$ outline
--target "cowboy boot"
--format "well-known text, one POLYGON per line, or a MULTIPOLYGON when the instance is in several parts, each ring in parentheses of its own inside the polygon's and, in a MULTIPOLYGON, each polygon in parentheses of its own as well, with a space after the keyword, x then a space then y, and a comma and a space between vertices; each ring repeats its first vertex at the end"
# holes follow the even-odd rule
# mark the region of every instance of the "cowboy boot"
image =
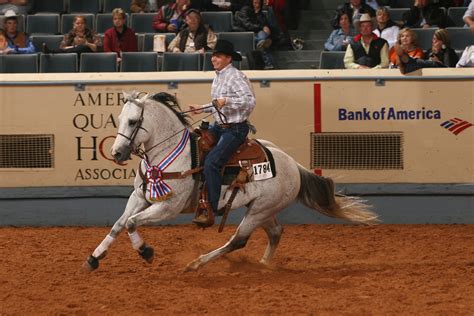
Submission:
POLYGON ((198 227, 203 228, 211 227, 214 224, 215 220, 214 216, 215 217, 209 202, 208 203, 207 195, 207 191, 205 185, 202 191, 201 192, 201 198, 200 198, 195 218, 193 219, 193 223, 197 225, 198 227))

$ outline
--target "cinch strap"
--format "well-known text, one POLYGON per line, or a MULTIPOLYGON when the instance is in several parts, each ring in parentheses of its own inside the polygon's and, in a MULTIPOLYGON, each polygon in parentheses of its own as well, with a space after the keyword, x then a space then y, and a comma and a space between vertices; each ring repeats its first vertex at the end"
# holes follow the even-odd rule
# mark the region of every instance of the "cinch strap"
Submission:
POLYGON ((190 137, 189 129, 185 129, 182 138, 176 147, 157 165, 151 167, 146 159, 143 159, 145 165, 146 171, 146 180, 149 185, 150 195, 150 200, 154 201, 165 200, 167 196, 172 193, 172 189, 163 180, 162 174, 165 169, 182 153, 190 137))

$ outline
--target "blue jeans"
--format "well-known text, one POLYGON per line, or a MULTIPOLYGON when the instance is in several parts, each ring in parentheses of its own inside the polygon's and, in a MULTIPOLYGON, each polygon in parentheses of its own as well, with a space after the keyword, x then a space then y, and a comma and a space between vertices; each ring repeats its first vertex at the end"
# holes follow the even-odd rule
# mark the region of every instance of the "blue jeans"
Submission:
MULTIPOLYGON (((265 66, 272 66, 273 64, 273 57, 269 49, 264 49, 262 52, 262 56, 265 66)), ((258 42, 268 39, 270 36, 266 33, 264 31, 260 31, 256 34, 255 39, 255 45, 259 43, 258 42)))
POLYGON ((221 172, 224 166, 230 158, 236 151, 241 144, 245 141, 249 131, 249 125, 245 122, 233 126, 229 128, 224 129, 214 124, 210 129, 218 141, 216 146, 209 152, 205 159, 204 166, 204 170, 205 182, 207 187, 208 199, 214 213, 216 213, 218 209, 218 204, 221 192, 222 178, 221 172))

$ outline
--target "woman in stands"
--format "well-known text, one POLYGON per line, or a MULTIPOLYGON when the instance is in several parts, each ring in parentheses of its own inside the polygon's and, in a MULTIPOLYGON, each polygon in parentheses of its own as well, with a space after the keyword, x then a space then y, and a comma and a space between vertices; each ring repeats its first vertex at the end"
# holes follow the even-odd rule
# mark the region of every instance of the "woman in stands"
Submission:
MULTIPOLYGON (((407 53, 407 55, 415 59, 424 57, 424 53, 422 49, 418 47, 417 40, 417 35, 412 29, 408 28, 403 28, 398 34, 397 42, 402 49, 407 53)), ((389 52, 390 68, 398 68, 400 63, 399 57, 396 52, 394 47, 392 47, 389 52)))
POLYGON ((409 56, 399 45, 395 45, 395 49, 400 61, 399 68, 402 73, 411 72, 421 68, 455 67, 458 61, 458 57, 455 51, 451 48, 449 36, 448 32, 444 29, 437 29, 433 36, 431 49, 425 54, 424 59, 419 58, 415 59, 409 56))
POLYGON ((390 49, 396 43, 400 28, 395 22, 391 19, 389 10, 385 7, 380 7, 376 12, 376 16, 377 26, 373 32, 378 36, 384 39, 388 42, 390 49))
POLYGON ((73 29, 68 33, 64 37, 60 45, 60 49, 52 51, 43 42, 43 53, 53 53, 58 52, 69 53, 73 53, 96 52, 102 44, 100 37, 88 28, 86 22, 86 18, 81 15, 76 15, 73 20, 73 29))
POLYGON ((8 42, 7 37, 4 31, 0 29, 0 55, 7 54, 11 53, 13 51, 12 49, 8 47, 8 42))
POLYGON ((126 14, 124 10, 120 8, 115 8, 112 12, 113 27, 106 30, 104 34, 104 52, 116 52, 120 62, 121 52, 138 52, 137 43, 137 39, 134 30, 126 26, 126 14))
POLYGON ((214 49, 217 40, 217 36, 214 32, 204 25, 202 21, 201 15, 198 10, 191 9, 186 12, 185 22, 187 27, 178 33, 178 34, 171 42, 168 47, 168 51, 173 52, 198 52, 203 53, 205 51, 214 49))
POLYGON ((327 40, 324 45, 325 50, 330 51, 345 51, 348 44, 352 41, 354 36, 358 34, 353 27, 351 17, 348 13, 344 12, 340 12, 338 22, 339 20, 339 27, 332 32, 327 40))

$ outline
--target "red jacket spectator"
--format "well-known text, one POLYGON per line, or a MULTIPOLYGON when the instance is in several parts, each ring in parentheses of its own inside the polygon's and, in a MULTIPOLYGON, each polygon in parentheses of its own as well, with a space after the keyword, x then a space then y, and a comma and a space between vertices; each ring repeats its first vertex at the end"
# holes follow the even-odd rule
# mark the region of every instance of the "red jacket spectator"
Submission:
POLYGON ((119 34, 114 27, 108 29, 104 34, 104 52, 117 52, 120 56, 120 52, 124 51, 127 52, 134 52, 138 51, 137 45, 137 41, 135 33, 132 29, 125 27, 123 33, 119 34))
POLYGON ((126 14, 121 8, 117 8, 112 11, 113 27, 108 29, 104 34, 104 52, 116 52, 120 56, 121 51, 130 52, 137 52, 137 41, 134 30, 127 27, 125 23, 126 14))
POLYGON ((176 0, 176 2, 171 4, 165 5, 159 8, 157 15, 153 18, 152 27, 158 32, 170 32, 177 33, 186 26, 184 20, 185 16, 185 12, 190 6, 190 0, 176 0))

